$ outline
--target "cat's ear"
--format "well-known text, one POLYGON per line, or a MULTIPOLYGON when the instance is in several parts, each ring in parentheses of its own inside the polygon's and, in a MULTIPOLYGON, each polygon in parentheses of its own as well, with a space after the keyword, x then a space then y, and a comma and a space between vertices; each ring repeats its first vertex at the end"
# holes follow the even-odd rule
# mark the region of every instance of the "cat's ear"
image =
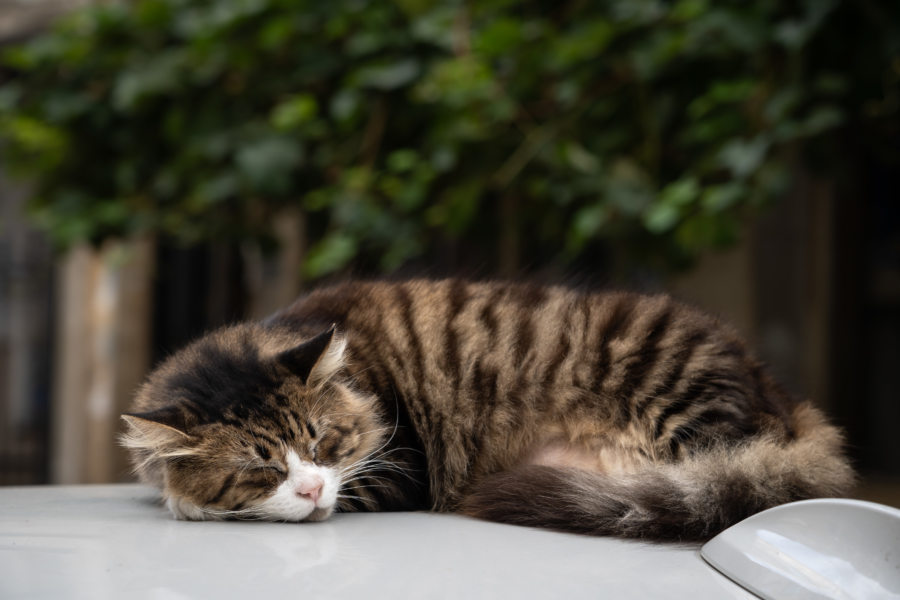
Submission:
POLYGON ((323 384, 345 365, 344 353, 346 348, 346 339, 336 334, 336 325, 309 340, 278 354, 275 359, 277 363, 302 379, 306 385, 315 386, 323 384))
POLYGON ((139 413, 126 413, 121 416, 129 426, 130 432, 125 441, 127 446, 130 440, 144 447, 158 447, 167 445, 189 437, 191 428, 194 424, 188 416, 176 406, 172 406, 139 413))

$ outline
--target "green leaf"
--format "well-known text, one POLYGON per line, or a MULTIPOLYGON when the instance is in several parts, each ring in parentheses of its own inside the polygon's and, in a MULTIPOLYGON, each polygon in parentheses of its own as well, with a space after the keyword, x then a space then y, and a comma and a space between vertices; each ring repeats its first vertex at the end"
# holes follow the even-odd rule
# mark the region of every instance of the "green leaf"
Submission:
POLYGON ((843 113, 839 107, 826 105, 817 107, 799 124, 798 130, 801 135, 808 136, 815 136, 834 128, 841 124, 844 120, 843 113))
POLYGON ((359 115, 362 104, 362 96, 355 90, 344 88, 339 91, 332 99, 329 108, 331 116, 338 121, 347 123, 351 123, 353 118, 359 115))
POLYGON ((660 234, 670 231, 681 221, 683 216, 688 213, 689 208, 697 199, 699 195, 699 185, 696 179, 692 177, 686 177, 669 184, 660 192, 657 202, 647 207, 643 216, 643 224, 648 231, 655 234, 660 234))
POLYGON ((290 176, 302 163, 304 156, 303 148, 299 140, 283 137, 265 137, 258 140, 248 143, 238 150, 235 160, 240 172, 256 191, 267 193, 279 193, 286 192, 290 185, 290 176))
POLYGON ((310 94, 298 94, 289 97, 277 104, 272 110, 270 117, 270 121, 275 128, 280 131, 289 131, 297 128, 307 123, 316 117, 318 109, 318 105, 315 98, 310 94))
POLYGON ((762 134, 755 138, 747 140, 742 139, 732 140, 725 145, 719 152, 719 160, 722 165, 730 170, 735 177, 742 178, 749 176, 762 164, 770 145, 768 138, 762 134))
POLYGON ((714 82, 706 92, 691 102, 688 108, 689 114, 693 119, 697 119, 722 106, 746 101, 759 84, 752 79, 738 79, 734 80, 714 82))
POLYGON ((699 193, 699 185, 697 179, 689 176, 670 183, 661 191, 659 201, 660 203, 669 205, 680 209, 689 205, 695 201, 699 193))
POLYGON ((629 217, 636 217, 642 214, 646 207, 654 201, 654 191, 646 171, 634 159, 619 157, 612 165, 609 171, 609 178, 606 182, 605 189, 606 200, 623 214, 629 217))
POLYGON ((473 45, 477 52, 488 57, 502 56, 511 52, 523 41, 522 20, 510 18, 501 18, 493 21, 474 36, 473 45))
POLYGON ((387 159, 387 165, 389 170, 396 173, 402 173, 407 172, 414 168, 419 161, 419 155, 415 150, 407 149, 399 149, 390 153, 387 159))
POLYGON ((367 87, 387 91, 402 87, 412 82, 419 76, 421 69, 419 62, 413 58, 407 58, 394 61, 368 65, 357 70, 352 77, 354 84, 360 87, 367 87))
POLYGON ((600 165, 600 161, 598 157, 588 151, 580 144, 576 142, 568 142, 564 147, 566 158, 571 166, 580 171, 586 173, 595 173, 599 171, 600 165))
POLYGON ((146 97, 168 94, 179 88, 183 80, 183 71, 187 62, 187 55, 179 50, 170 50, 159 54, 149 56, 126 69, 119 74, 114 85, 112 96, 114 106, 121 110, 129 110, 146 97))
POLYGON ((679 0, 672 9, 671 16, 673 19, 686 21, 689 22, 703 15, 709 8, 709 4, 708 0, 679 0))
POLYGON ((739 202, 746 197, 746 186, 737 182, 710 186, 704 190, 701 199, 701 204, 704 210, 711 213, 718 213, 727 210, 739 202))
POLYGON ((357 252, 357 241, 352 237, 343 233, 334 232, 325 237, 311 248, 305 258, 303 270, 306 277, 315 278, 337 271, 347 265, 357 252))
POLYGON ((43 173, 50 173, 64 161, 70 148, 68 137, 65 129, 54 126, 40 120, 23 115, 0 119, 0 134, 7 138, 19 160, 16 167, 25 171, 35 171, 43 173))
MULTIPOLYGON (((460 9, 450 4, 443 6, 429 2, 428 10, 423 9, 410 11, 416 15, 411 24, 410 33, 413 38, 424 43, 442 48, 448 51, 452 50, 454 45, 454 24, 460 16, 460 9)), ((408 6, 410 0, 401 0, 402 3, 408 6)), ((428 0, 411 0, 425 4, 428 0)))
POLYGON ((603 202, 594 202, 578 209, 572 219, 567 235, 567 249, 570 254, 575 254, 585 246, 587 242, 599 234, 610 220, 612 213, 609 205, 603 202))
POLYGON ((674 228, 681 218, 681 212, 678 206, 672 204, 662 203, 658 203, 650 206, 644 214, 643 223, 647 230, 655 234, 660 234, 668 231, 674 228))
POLYGON ((222 202, 239 194, 240 190, 240 181, 234 172, 226 171, 210 177, 201 182, 198 188, 193 196, 200 207, 204 210, 211 205, 222 202))
POLYGON ((457 165, 458 159, 456 151, 451 146, 442 145, 435 149, 430 158, 433 169, 437 172, 446 172, 451 170, 457 165))

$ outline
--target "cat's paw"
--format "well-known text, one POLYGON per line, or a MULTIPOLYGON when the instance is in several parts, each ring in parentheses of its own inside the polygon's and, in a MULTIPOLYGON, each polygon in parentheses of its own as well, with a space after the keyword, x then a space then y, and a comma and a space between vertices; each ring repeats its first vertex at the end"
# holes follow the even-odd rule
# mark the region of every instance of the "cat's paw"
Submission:
POLYGON ((175 518, 179 520, 190 520, 194 521, 209 520, 216 520, 218 517, 202 509, 196 505, 184 499, 175 497, 169 497, 166 501, 166 505, 175 518))

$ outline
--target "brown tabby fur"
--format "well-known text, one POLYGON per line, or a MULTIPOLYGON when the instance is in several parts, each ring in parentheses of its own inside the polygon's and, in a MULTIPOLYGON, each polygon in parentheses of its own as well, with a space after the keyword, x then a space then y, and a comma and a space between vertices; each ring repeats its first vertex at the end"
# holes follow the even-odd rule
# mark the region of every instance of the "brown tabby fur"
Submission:
POLYGON ((788 501, 846 493, 854 477, 841 451, 842 437, 811 405, 790 398, 771 381, 730 327, 667 296, 624 293, 583 293, 565 287, 451 281, 351 282, 314 292, 262 323, 244 323, 209 334, 170 358, 150 377, 137 396, 126 441, 142 479, 159 485, 172 503, 187 502, 205 511, 195 517, 240 515, 277 485, 280 472, 265 465, 289 447, 301 449, 302 458, 344 469, 356 463, 353 480, 343 485, 337 510, 455 510, 492 520, 585 533, 662 540, 702 540, 754 512, 788 501), (336 362, 326 368, 320 358, 305 382, 272 358, 336 325, 338 331, 329 348, 336 362), (338 339, 347 341, 343 354, 334 349, 338 339), (306 449, 317 443, 315 459, 306 449))

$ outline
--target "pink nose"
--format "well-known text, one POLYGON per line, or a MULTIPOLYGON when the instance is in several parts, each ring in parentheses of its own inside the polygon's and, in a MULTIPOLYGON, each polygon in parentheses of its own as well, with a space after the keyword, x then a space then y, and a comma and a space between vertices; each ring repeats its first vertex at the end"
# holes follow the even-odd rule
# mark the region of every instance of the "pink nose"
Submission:
POLYGON ((298 496, 308 498, 315 503, 319 499, 323 485, 323 481, 319 476, 311 475, 303 480, 296 486, 295 491, 298 496))

